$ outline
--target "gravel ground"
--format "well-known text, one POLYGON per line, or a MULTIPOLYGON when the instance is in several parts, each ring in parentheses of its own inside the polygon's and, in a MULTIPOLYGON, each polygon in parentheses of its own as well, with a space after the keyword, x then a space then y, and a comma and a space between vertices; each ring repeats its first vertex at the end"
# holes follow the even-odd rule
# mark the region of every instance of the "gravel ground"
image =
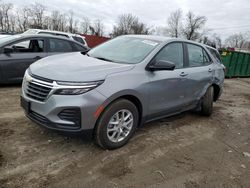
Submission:
POLYGON ((120 187, 171 187, 182 188, 231 187, 250 187, 250 78, 244 79, 234 79, 226 80, 223 94, 219 101, 215 103, 213 115, 208 118, 195 113, 189 112, 173 117, 164 119, 145 125, 139 129, 131 141, 125 147, 112 151, 104 151, 87 139, 79 136, 69 137, 42 128, 29 121, 24 115, 19 105, 19 98, 20 86, 2 87, 0 89, 0 187, 39 187, 101 187, 105 188, 120 187))

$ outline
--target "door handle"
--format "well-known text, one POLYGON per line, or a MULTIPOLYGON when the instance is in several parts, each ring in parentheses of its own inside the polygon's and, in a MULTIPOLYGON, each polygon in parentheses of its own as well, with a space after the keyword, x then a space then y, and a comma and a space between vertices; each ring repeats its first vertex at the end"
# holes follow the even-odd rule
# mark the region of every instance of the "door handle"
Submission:
POLYGON ((180 76, 184 77, 188 75, 187 73, 183 72, 181 72, 180 76))
POLYGON ((208 72, 212 72, 212 69, 210 68, 209 67, 208 72))

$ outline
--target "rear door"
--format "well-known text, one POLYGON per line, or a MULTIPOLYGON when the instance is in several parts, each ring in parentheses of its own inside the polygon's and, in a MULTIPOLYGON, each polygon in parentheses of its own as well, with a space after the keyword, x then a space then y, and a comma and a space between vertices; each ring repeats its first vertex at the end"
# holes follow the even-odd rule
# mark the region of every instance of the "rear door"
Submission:
POLYGON ((45 48, 45 40, 42 38, 30 38, 32 39, 27 39, 15 42, 8 45, 8 48, 12 48, 14 52, 6 54, 7 53, 2 52, 0 55, 1 67, 3 71, 3 79, 7 82, 16 82, 21 81, 24 75, 25 71, 31 64, 47 55, 45 48))
POLYGON ((213 80, 214 73, 214 69, 212 60, 209 56, 205 49, 202 46, 190 43, 185 43, 185 48, 187 56, 188 62, 188 66, 185 70, 186 88, 185 101, 189 104, 196 104, 202 96, 209 85, 211 85, 213 80))
POLYGON ((52 55, 56 54, 65 53, 73 52, 75 47, 73 45, 70 41, 61 39, 53 38, 49 38, 48 43, 48 55, 52 55))

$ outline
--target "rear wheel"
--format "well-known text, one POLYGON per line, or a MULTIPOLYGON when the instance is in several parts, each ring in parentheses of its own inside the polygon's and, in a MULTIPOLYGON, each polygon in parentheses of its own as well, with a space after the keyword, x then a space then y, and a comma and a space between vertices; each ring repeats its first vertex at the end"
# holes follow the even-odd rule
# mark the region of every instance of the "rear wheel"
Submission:
POLYGON ((138 124, 139 115, 136 107, 133 103, 129 101, 124 99, 121 99, 114 102, 106 108, 102 115, 101 116, 96 126, 95 133, 95 139, 98 145, 105 149, 115 149, 120 147, 126 144, 133 135, 135 131, 138 124))
POLYGON ((202 100, 201 107, 201 114, 206 116, 210 116, 212 114, 213 108, 213 103, 214 93, 214 89, 211 85, 207 90, 202 100))

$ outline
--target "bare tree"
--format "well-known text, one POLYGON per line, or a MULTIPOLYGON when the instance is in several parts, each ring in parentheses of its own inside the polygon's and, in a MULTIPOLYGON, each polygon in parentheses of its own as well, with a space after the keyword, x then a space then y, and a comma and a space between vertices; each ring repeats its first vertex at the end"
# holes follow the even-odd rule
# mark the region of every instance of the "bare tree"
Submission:
POLYGON ((220 36, 215 33, 213 35, 214 41, 216 45, 216 48, 220 48, 218 49, 222 48, 222 40, 220 36))
POLYGON ((183 35, 186 39, 191 40, 196 40, 200 38, 201 38, 202 34, 201 30, 202 30, 207 20, 205 16, 197 16, 193 13, 192 12, 188 12, 186 16, 186 23, 182 30, 183 35))
POLYGON ((131 14, 123 14, 118 17, 118 24, 115 26, 114 26, 112 34, 113 36, 117 36, 127 34, 147 34, 149 33, 149 29, 146 24, 143 23, 139 21, 138 17, 131 14))
POLYGON ((83 17, 81 23, 80 22, 81 27, 80 25, 81 29, 81 32, 84 34, 88 34, 90 25, 90 21, 88 17, 83 17))
POLYGON ((13 8, 13 4, 9 3, 5 3, 1 1, 0 2, 0 27, 2 31, 10 31, 11 27, 10 18, 10 13, 13 8))
POLYGON ((245 36, 244 38, 243 34, 239 33, 240 34, 234 34, 228 37, 225 41, 226 45, 229 47, 237 48, 241 48, 246 41, 245 36))
POLYGON ((68 25, 69 23, 68 27, 68 31, 72 33, 73 33, 73 29, 74 17, 74 13, 71 9, 69 12, 68 19, 68 25))
POLYGON ((45 13, 46 8, 43 4, 37 3, 30 5, 29 12, 30 10, 31 19, 32 17, 33 22, 31 26, 31 27, 36 28, 43 28, 43 24, 45 13))
POLYGON ((51 21, 50 25, 51 23, 50 28, 53 30, 59 30, 60 20, 60 16, 61 18, 60 12, 57 10, 53 10, 55 11, 52 11, 50 18, 50 23, 51 21))
POLYGON ((19 9, 17 12, 17 19, 18 29, 19 27, 18 31, 23 32, 27 30, 30 24, 30 12, 29 8, 24 7, 24 8, 19 9))
POLYGON ((104 30, 104 26, 102 22, 101 23, 101 19, 100 21, 99 19, 95 21, 93 26, 94 30, 94 34, 97 36, 103 36, 104 30))
POLYGON ((167 23, 168 23, 167 29, 167 33, 169 36, 177 38, 181 36, 180 35, 182 27, 182 10, 180 9, 177 10, 171 13, 169 18, 168 19, 167 23))

